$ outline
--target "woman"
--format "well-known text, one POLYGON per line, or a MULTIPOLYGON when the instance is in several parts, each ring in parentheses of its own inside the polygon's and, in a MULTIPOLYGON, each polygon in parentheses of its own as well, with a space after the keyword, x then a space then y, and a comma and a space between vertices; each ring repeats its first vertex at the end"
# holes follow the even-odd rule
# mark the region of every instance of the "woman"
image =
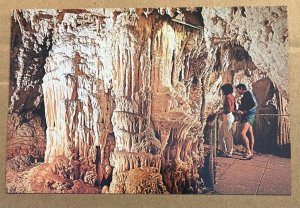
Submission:
POLYGON ((232 157, 233 149, 233 135, 232 128, 234 120, 233 111, 234 113, 235 107, 234 109, 235 103, 235 99, 233 95, 232 96, 233 90, 233 88, 231 84, 227 83, 228 84, 224 84, 221 88, 223 95, 224 95, 223 110, 218 113, 223 115, 223 120, 221 128, 219 131, 219 148, 221 152, 220 156, 231 157, 232 157))

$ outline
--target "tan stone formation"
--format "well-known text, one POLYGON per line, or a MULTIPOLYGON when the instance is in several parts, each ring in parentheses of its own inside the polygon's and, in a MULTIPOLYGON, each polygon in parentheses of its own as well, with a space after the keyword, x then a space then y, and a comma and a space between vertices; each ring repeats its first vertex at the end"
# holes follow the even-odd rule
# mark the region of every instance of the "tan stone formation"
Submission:
POLYGON ((32 115, 30 111, 26 115, 22 115, 21 119, 17 114, 12 114, 8 116, 8 126, 7 149, 7 158, 10 159, 20 155, 27 155, 31 157, 32 162, 36 162, 42 160, 43 160, 45 154, 46 144, 46 138, 45 131, 43 127, 42 118, 36 115, 32 115))
POLYGON ((52 41, 51 31, 53 26, 50 24, 53 14, 47 10, 36 12, 32 11, 37 15, 34 15, 29 11, 22 12, 17 10, 12 13, 12 25, 11 29, 12 35, 11 58, 10 84, 9 93, 10 96, 8 122, 8 133, 7 158, 10 159, 19 155, 30 155, 33 160, 43 160, 45 153, 46 138, 45 135, 45 118, 42 89, 41 86, 43 77, 45 73, 43 67, 46 58, 51 47, 52 41))
POLYGON ((205 37, 207 45, 216 43, 218 39, 228 39, 233 40, 243 47, 248 52, 257 68, 258 68, 263 72, 267 73, 271 80, 278 84, 277 88, 283 93, 287 93, 288 87, 288 73, 286 73, 288 62, 288 41, 287 12, 286 7, 234 7, 232 8, 203 8, 202 15, 204 19, 206 28, 205 37))
MULTIPOLYGON (((8 148, 8 158, 12 158, 20 154, 45 159, 45 163, 37 166, 20 176, 31 185, 27 188, 10 185, 10 192, 41 192, 82 193, 90 192, 117 193, 202 193, 204 186, 201 173, 204 163, 205 150, 203 144, 207 116, 217 110, 222 104, 219 90, 222 84, 229 82, 235 85, 242 82, 257 93, 259 105, 258 112, 288 114, 287 40, 286 7, 242 8, 171 8, 149 9, 92 9, 70 10, 31 10, 13 11, 13 38, 11 75, 8 148), (197 28, 174 22, 172 18, 178 19, 184 17, 188 23, 197 24, 197 28), (33 178, 38 179, 37 183, 31 183, 33 178), (33 86, 30 92, 28 86, 33 86)), ((257 117, 255 129, 258 135, 266 129, 261 145, 273 143, 279 146, 289 144, 289 124, 288 117, 257 117), (272 134, 272 140, 264 139, 272 134)), ((11 168, 8 174, 18 171, 17 164, 23 164, 24 158, 11 160, 11 168)), ((8 184, 15 184, 15 178, 8 184)))
POLYGON ((8 168, 7 173, 8 180, 7 181, 7 189, 8 193, 23 193, 21 192, 30 193, 99 193, 98 189, 94 185, 94 181, 95 177, 90 177, 86 173, 84 179, 79 178, 78 172, 80 173, 82 167, 63 156, 58 156, 50 163, 45 163, 33 166, 28 165, 21 171, 14 171, 10 168, 8 168))

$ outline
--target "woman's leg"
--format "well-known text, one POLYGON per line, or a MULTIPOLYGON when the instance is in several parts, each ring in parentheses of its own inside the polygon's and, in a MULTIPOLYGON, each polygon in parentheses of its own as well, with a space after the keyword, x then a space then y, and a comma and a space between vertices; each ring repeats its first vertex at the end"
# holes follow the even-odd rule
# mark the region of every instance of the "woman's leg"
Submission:
POLYGON ((222 151, 224 154, 226 150, 226 144, 224 138, 224 129, 225 123, 223 119, 221 127, 219 130, 219 135, 218 139, 219 141, 219 145, 218 149, 222 151))
POLYGON ((233 152, 233 133, 232 128, 234 120, 234 115, 233 117, 232 113, 228 113, 230 114, 226 114, 226 129, 224 129, 224 136, 226 144, 226 154, 230 155, 231 156, 233 152))
POLYGON ((231 127, 232 129, 232 124, 234 120, 234 118, 232 115, 224 114, 223 115, 223 120, 222 125, 220 130, 219 139, 220 148, 227 156, 231 156, 233 151, 233 141, 231 127))

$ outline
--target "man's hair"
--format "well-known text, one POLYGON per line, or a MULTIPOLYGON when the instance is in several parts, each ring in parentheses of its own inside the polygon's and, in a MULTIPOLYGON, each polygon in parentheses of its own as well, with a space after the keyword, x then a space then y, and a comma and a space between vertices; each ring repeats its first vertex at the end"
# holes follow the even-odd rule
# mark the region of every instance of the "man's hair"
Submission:
POLYGON ((243 84, 239 84, 235 87, 242 90, 247 90, 247 87, 243 84))
POLYGON ((223 84, 225 85, 221 86, 221 90, 223 91, 224 95, 227 95, 233 93, 233 88, 231 84, 227 83, 228 84, 223 84))

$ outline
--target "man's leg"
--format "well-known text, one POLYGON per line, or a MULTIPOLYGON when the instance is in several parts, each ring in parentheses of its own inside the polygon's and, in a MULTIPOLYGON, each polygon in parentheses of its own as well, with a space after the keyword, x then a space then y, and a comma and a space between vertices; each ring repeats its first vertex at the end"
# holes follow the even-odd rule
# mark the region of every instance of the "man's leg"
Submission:
POLYGON ((251 151, 252 157, 253 155, 254 141, 254 136, 253 129, 252 125, 250 125, 249 130, 250 135, 249 146, 251 151))
POLYGON ((242 138, 244 142, 246 149, 247 155, 252 155, 251 152, 249 144, 249 140, 246 134, 249 129, 250 125, 251 126, 248 122, 245 122, 241 124, 241 130, 240 135, 242 138))

